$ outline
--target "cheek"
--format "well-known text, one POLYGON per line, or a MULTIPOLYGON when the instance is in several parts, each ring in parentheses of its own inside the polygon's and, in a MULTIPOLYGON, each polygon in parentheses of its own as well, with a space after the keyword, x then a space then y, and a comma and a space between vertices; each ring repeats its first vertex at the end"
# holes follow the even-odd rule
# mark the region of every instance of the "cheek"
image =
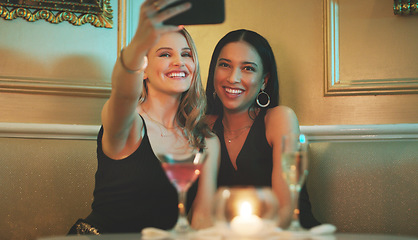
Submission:
POLYGON ((214 74, 214 78, 215 82, 219 81, 226 78, 228 76, 227 72, 223 69, 216 68, 214 74))
POLYGON ((196 67, 196 66, 195 62, 191 59, 186 62, 185 63, 190 72, 194 72, 194 71, 196 67))
POLYGON ((155 61, 151 61, 148 64, 146 71, 148 75, 157 75, 164 70, 166 64, 162 61, 155 61))
POLYGON ((246 79, 245 81, 250 85, 255 88, 257 88, 261 87, 262 83, 263 83, 263 79, 261 75, 259 74, 247 74, 249 75, 245 75, 242 77, 246 79))
POLYGON ((224 77, 223 78, 223 73, 222 73, 219 71, 215 71, 214 76, 214 87, 216 88, 220 85, 221 81, 224 77))
POLYGON ((262 81, 258 78, 253 77, 249 77, 245 79, 243 79, 242 84, 247 86, 246 87, 247 89, 251 89, 251 91, 258 94, 262 86, 262 81))
POLYGON ((248 82, 246 83, 252 86, 255 86, 259 84, 261 81, 261 80, 259 76, 255 74, 243 74, 242 79, 243 77, 243 81, 248 82))
POLYGON ((261 87, 262 86, 261 81, 260 82, 257 78, 256 80, 252 80, 251 83, 252 88, 256 89, 257 91, 258 93, 258 91, 261 87))

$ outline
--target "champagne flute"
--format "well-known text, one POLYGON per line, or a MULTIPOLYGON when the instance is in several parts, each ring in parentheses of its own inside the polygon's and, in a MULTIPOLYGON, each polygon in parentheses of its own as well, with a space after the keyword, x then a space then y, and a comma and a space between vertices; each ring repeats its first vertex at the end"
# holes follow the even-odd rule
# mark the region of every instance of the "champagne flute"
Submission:
POLYGON ((282 155, 281 159, 282 163, 282 174, 289 188, 291 195, 291 201, 293 212, 293 216, 291 224, 289 228, 290 231, 301 231, 305 230, 300 226, 299 220, 299 216, 298 199, 300 190, 308 172, 308 165, 307 150, 308 144, 305 135, 301 134, 289 134, 283 136, 282 141, 282 155))
POLYGON ((178 202, 179 214, 178 219, 176 224, 173 229, 175 233, 185 234, 191 231, 190 225, 187 219, 186 210, 185 208, 187 192, 191 185, 196 180, 200 173, 207 156, 205 151, 202 149, 192 151, 192 153, 187 156, 182 155, 182 156, 170 154, 162 154, 158 156, 160 160, 163 168, 168 178, 177 190, 179 203, 178 202))

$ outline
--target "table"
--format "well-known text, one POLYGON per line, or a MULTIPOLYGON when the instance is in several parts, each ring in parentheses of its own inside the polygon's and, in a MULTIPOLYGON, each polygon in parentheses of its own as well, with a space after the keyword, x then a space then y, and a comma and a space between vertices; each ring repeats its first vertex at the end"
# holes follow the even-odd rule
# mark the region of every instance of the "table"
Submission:
MULTIPOLYGON (((366 234, 344 233, 338 233, 331 235, 319 235, 308 237, 299 238, 289 237, 279 237, 273 239, 282 240, 319 240, 418 240, 418 237, 406 236, 387 235, 377 234, 366 234)), ((80 236, 61 236, 40 238, 37 240, 141 240, 141 234, 135 233, 137 234, 110 234, 98 236, 92 236, 88 235, 80 236)), ((230 240, 228 239, 212 238, 215 240, 230 240)), ((242 238, 236 239, 233 240, 248 240, 246 238, 242 238)), ((203 240, 211 240, 208 238, 200 238, 203 240)), ((192 240, 200 240, 195 238, 192 240)), ((258 240, 264 240, 262 239, 255 239, 258 240)), ((178 239, 185 240, 180 238, 178 239)), ((253 239, 248 239, 249 240, 253 239)))

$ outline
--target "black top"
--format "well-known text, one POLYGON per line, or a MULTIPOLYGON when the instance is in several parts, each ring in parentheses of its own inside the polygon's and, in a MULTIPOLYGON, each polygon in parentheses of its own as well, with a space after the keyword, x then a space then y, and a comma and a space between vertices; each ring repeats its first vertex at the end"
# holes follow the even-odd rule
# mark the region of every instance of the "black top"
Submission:
POLYGON ((239 153, 236 160, 237 169, 234 168, 229 157, 224 137, 224 129, 221 116, 217 119, 213 127, 213 131, 218 135, 221 143, 221 159, 218 176, 218 186, 237 186, 241 185, 266 186, 271 187, 271 178, 273 165, 272 154, 272 148, 268 143, 266 137, 266 132, 264 118, 267 110, 262 109, 257 116, 239 153))
MULTIPOLYGON (((213 130, 219 138, 221 143, 221 161, 218 174, 218 186, 243 186, 247 185, 272 187, 271 179, 273 166, 272 149, 266 138, 265 118, 266 110, 262 108, 251 127, 243 146, 236 159, 237 171, 233 166, 229 157, 224 137, 224 128, 222 122, 222 116, 218 117, 214 125, 213 130)), ((321 224, 313 215, 311 209, 311 204, 309 200, 308 192, 306 186, 304 185, 301 190, 298 204, 300 212, 299 218, 302 226, 306 228, 310 228, 321 224)))
POLYGON ((101 140, 103 135, 103 126, 100 130, 97 140, 97 150, 98 166, 95 178, 94 200, 92 204, 92 212, 86 219, 87 222, 99 229, 101 233, 134 232, 139 232, 146 227, 154 227, 162 229, 170 229, 175 225, 178 214, 178 200, 176 190, 167 177, 152 149, 149 140, 146 127, 144 122, 145 133, 141 144, 135 152, 123 160, 114 160, 110 158, 103 153, 101 140))

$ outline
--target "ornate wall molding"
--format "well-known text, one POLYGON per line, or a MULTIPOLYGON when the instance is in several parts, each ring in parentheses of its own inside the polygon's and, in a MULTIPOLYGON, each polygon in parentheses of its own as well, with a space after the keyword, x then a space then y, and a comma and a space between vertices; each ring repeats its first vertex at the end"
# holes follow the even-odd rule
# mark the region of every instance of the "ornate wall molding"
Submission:
MULTIPOLYGON (((136 26, 138 19, 134 18, 137 14, 137 8, 138 10, 143 1, 133 0, 119 0, 118 3, 119 3, 118 8, 119 12, 118 19, 118 52, 124 47, 129 44, 129 43, 136 31, 136 26)), ((119 56, 120 51, 117 55, 119 56)))
POLYGON ((111 88, 110 84, 101 83, 100 85, 96 84, 88 84, 88 82, 81 83, 75 83, 69 80, 42 79, 28 78, 23 78, 1 77, 0 75, 0 92, 28 93, 35 94, 55 95, 78 96, 89 97, 104 98, 108 98, 110 95, 111 88))
POLYGON ((418 15, 418 0, 394 0, 394 14, 397 15, 407 16, 410 15, 418 15))
POLYGON ((324 0, 324 49, 325 83, 325 96, 346 95, 365 95, 388 94, 414 94, 418 93, 418 76, 413 78, 407 78, 399 79, 395 78, 379 79, 342 79, 340 76, 340 64, 339 39, 340 35, 339 20, 339 0, 324 0))
POLYGON ((79 26, 83 24, 88 23, 96 27, 112 28, 113 24, 113 11, 110 4, 110 0, 86 0, 82 1, 68 0, 64 1, 46 0, 27 0, 23 1, 19 0, 0 0, 0 17, 1 17, 7 20, 12 20, 17 18, 21 18, 31 22, 43 19, 48 22, 56 24, 66 21, 76 26, 79 26))

